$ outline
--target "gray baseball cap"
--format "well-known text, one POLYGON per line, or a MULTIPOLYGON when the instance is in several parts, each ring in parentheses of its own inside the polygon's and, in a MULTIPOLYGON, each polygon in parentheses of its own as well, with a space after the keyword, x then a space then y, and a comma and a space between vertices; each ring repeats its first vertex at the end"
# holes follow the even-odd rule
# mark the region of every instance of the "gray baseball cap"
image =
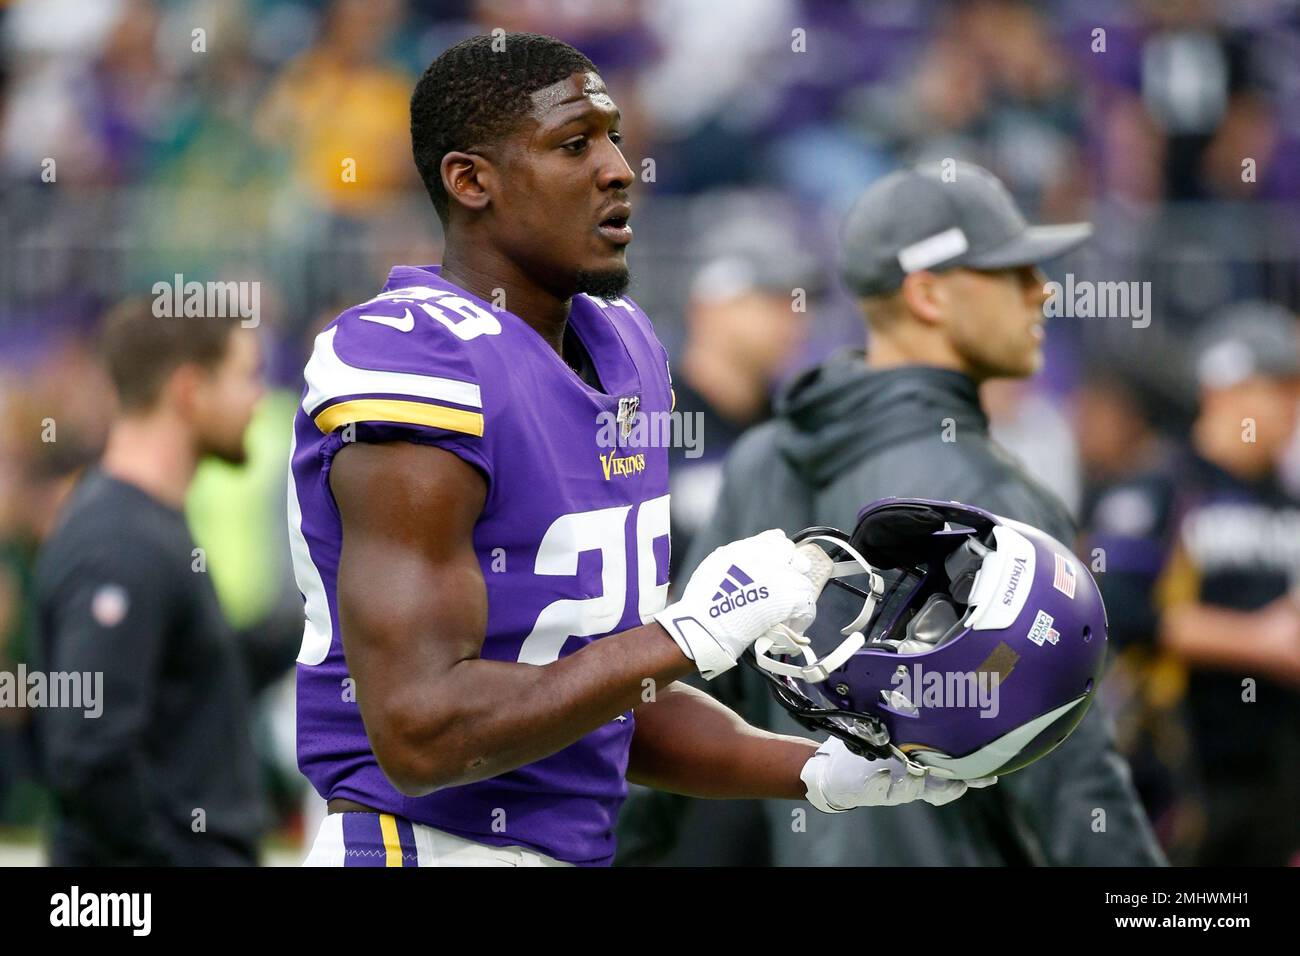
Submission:
POLYGON ((1296 318, 1285 308, 1274 303, 1252 300, 1231 305, 1217 312, 1207 320, 1205 331, 1199 336, 1196 349, 1196 375, 1199 386, 1206 389, 1229 388, 1254 377, 1285 379, 1300 378, 1300 342, 1296 318))
POLYGON ((1030 226, 1001 182, 987 170, 972 163, 956 162, 945 179, 945 164, 936 161, 892 173, 873 183, 856 201, 846 217, 842 233, 840 273, 847 288, 860 295, 884 295, 899 289, 906 274, 924 270, 940 271, 952 268, 997 269, 1040 263, 1077 247, 1090 237, 1093 227, 1087 223, 1041 226, 1030 226))

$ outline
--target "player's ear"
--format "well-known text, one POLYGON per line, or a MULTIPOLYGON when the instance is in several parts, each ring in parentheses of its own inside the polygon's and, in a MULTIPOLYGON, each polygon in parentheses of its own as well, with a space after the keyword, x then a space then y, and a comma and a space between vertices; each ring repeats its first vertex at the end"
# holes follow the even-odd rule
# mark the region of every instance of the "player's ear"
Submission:
POLYGON ((490 163, 482 154, 459 152, 449 152, 443 156, 440 166, 440 172, 445 190, 451 202, 459 204, 468 210, 481 211, 486 208, 490 201, 485 174, 490 163))
POLYGON ((908 312, 927 324, 938 324, 943 320, 946 295, 946 290, 936 273, 923 270, 909 274, 905 277, 900 290, 900 294, 908 312))

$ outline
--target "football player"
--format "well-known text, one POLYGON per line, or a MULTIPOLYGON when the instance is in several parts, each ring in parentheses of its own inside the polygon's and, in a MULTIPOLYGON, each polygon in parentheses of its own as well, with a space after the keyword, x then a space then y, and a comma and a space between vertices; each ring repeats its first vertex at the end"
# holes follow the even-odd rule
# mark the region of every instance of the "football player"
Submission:
POLYGON ((446 242, 442 266, 397 266, 377 296, 343 313, 317 337, 294 430, 289 497, 292 555, 307 619, 298 672, 298 762, 330 808, 308 859, 309 865, 602 865, 612 860, 614 823, 629 780, 696 796, 805 798, 825 812, 922 798, 940 804, 961 795, 965 783, 908 774, 901 765, 754 729, 706 695, 675 682, 696 670, 708 678, 730 669, 752 642, 780 623, 800 631, 815 614, 807 561, 780 530, 717 548, 667 608, 669 505, 665 449, 635 440, 637 416, 669 413, 672 401, 666 354, 645 314, 627 297, 631 170, 620 149, 620 113, 591 61, 564 42, 528 33, 470 38, 438 56, 418 83, 410 103, 414 159, 443 225, 446 242))

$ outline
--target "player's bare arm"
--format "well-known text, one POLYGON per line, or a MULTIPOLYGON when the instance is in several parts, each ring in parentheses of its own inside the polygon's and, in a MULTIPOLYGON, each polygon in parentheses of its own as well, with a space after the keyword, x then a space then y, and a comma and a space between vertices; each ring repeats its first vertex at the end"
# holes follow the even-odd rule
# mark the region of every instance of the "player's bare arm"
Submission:
POLYGON ((339 610, 345 653, 367 731, 382 769, 398 789, 411 797, 492 777, 555 753, 639 703, 645 678, 665 686, 695 668, 657 622, 611 636, 544 666, 480 659, 487 622, 487 594, 471 534, 487 494, 484 479, 474 468, 446 450, 399 442, 376 445, 355 444, 340 451, 331 470, 331 487, 343 518, 344 533, 339 572, 339 610))
POLYGON ((628 778, 631 782, 693 797, 725 799, 773 798, 802 799, 808 789, 799 776, 819 744, 803 738, 776 734, 756 728, 708 694, 678 681, 659 691, 652 702, 641 704, 635 710, 637 723, 630 750, 628 778))

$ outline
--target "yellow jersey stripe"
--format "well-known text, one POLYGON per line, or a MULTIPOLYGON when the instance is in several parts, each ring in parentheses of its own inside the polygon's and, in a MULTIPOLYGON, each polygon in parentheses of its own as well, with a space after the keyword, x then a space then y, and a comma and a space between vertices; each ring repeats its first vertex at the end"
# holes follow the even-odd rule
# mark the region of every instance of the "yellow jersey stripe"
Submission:
POLYGON ((483 436, 484 422, 482 413, 418 402, 390 399, 359 399, 339 403, 323 410, 314 419, 318 429, 327 434, 341 426, 357 422, 382 422, 426 425, 478 436, 483 436))
POLYGON ((307 393, 302 402, 303 410, 308 413, 341 396, 353 394, 394 394, 479 408, 483 407, 480 387, 474 382, 408 372, 390 372, 360 368, 348 365, 337 355, 334 344, 339 329, 336 325, 317 336, 312 356, 305 369, 307 393))
POLYGON ((403 867, 402 850, 396 820, 392 814, 380 814, 380 827, 386 853, 386 867, 403 867))

